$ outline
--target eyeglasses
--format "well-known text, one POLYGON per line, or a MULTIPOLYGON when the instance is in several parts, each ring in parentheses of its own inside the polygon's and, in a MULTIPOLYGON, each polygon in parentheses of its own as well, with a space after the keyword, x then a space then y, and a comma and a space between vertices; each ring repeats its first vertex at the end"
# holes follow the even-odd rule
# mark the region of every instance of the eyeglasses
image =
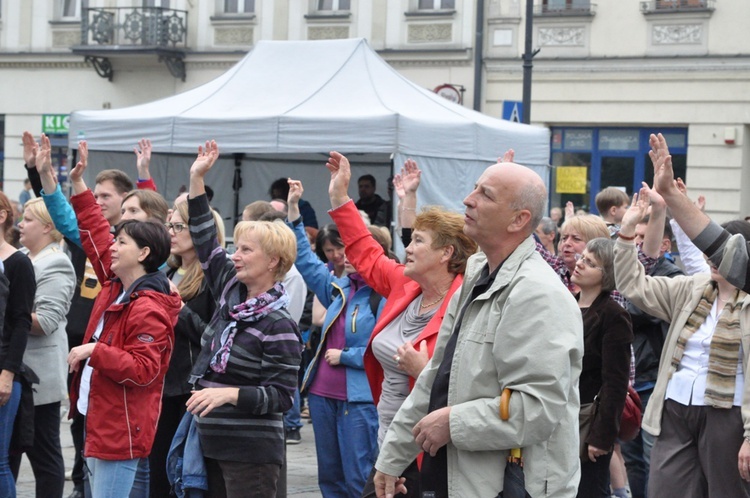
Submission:
POLYGON ((186 228, 186 224, 182 223, 164 223, 165 228, 168 230, 172 229, 173 230, 175 234, 180 233, 186 228))
POLYGON ((581 262, 586 266, 593 269, 597 269, 603 272, 603 268, 594 264, 594 262, 588 258, 583 256, 582 254, 576 254, 575 257, 576 263, 581 262))

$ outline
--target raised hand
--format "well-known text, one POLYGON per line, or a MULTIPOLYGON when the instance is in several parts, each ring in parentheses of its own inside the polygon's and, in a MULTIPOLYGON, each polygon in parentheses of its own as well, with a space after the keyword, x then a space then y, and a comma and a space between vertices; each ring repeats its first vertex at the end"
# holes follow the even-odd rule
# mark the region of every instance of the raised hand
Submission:
POLYGON ((138 178, 142 180, 147 180, 151 178, 149 167, 151 158, 152 150, 151 140, 147 139, 141 139, 138 143, 134 150, 137 159, 136 163, 138 174, 138 178))
POLYGON ((30 168, 36 168, 36 157, 39 149, 39 145, 34 139, 32 134, 28 131, 24 131, 22 138, 23 148, 23 157, 26 165, 30 168))
POLYGON ((400 174, 401 180, 405 194, 416 193, 420 184, 421 178, 421 171, 415 161, 411 159, 407 159, 405 162, 400 174))
POLYGON ((403 184, 403 181, 400 173, 396 173, 393 178, 393 182, 394 190, 399 200, 402 200, 406 195, 403 184))
MULTIPOLYGON (((71 183, 75 184, 82 181, 82 176, 84 172, 87 167, 88 157, 88 149, 86 140, 80 140, 78 146, 79 144, 78 152, 79 160, 75 166, 70 172, 69 176, 71 183)), ((44 137, 43 139, 43 147, 44 145, 44 137)))
POLYGON ((331 151, 326 166, 330 172, 331 176, 329 186, 329 197, 331 201, 332 208, 337 208, 345 203, 349 201, 348 193, 348 189, 351 177, 351 170, 349 162, 347 158, 336 151, 331 151))
POLYGON ((575 207, 572 201, 567 201, 565 207, 564 212, 564 216, 566 220, 571 218, 576 215, 575 214, 575 207))
POLYGON ((498 157, 498 163, 506 163, 513 162, 514 160, 514 155, 515 153, 513 149, 508 149, 504 154, 502 157, 498 157))
POLYGON ((646 189, 650 203, 652 211, 657 210, 661 212, 666 211, 667 207, 666 202, 662 196, 657 192, 649 187, 646 182, 642 182, 642 188, 646 189))
POLYGON ((198 150, 198 154, 193 164, 191 165, 190 172, 191 177, 195 176, 202 177, 212 168, 219 156, 219 149, 215 140, 209 140, 211 141, 206 141, 205 146, 199 146, 198 150))
MULTIPOLYGON (((51 143, 48 137, 43 133, 40 138, 41 145, 35 143, 36 154, 32 164, 36 165, 40 175, 51 175, 54 177, 51 160, 51 143)), ((26 155, 26 144, 24 144, 24 155, 26 155)), ((29 164, 28 160, 26 164, 29 164)))
POLYGON ((650 190, 647 185, 641 188, 639 193, 633 195, 631 205, 624 215, 621 224, 621 232, 625 228, 623 235, 630 235, 630 233, 635 231, 635 227, 644 217, 647 213, 649 205, 649 194, 650 190))
POLYGON ((649 141, 652 149, 649 153, 651 159, 654 166, 654 189, 663 196, 666 197, 677 193, 677 188, 674 182, 674 174, 671 157, 669 151, 666 141, 661 133, 657 135, 652 134, 649 141))
POLYGON ((287 201, 287 219, 292 222, 296 220, 300 217, 299 205, 299 201, 304 192, 304 189, 301 181, 295 180, 288 178, 289 191, 287 201))

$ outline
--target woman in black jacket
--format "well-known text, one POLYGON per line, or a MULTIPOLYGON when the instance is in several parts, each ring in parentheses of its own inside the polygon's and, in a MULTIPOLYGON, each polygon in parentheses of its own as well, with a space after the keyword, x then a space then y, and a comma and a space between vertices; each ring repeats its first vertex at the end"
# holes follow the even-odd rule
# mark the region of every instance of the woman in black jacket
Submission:
MULTIPOLYGON (((183 303, 175 329, 175 343, 168 370, 166 374, 162 399, 162 411, 158 423, 156 436, 150 457, 150 497, 170 496, 170 486, 166 471, 166 459, 173 437, 186 410, 186 403, 190 396, 192 387, 188 382, 191 371, 201 349, 201 337, 215 310, 215 302, 210 292, 189 232, 188 223, 189 219, 187 201, 181 201, 174 206, 166 224, 171 240, 171 248, 167 276, 180 295, 183 303)), ((214 217, 218 230, 219 243, 223 246, 224 242, 223 221, 214 211, 214 217)))
POLYGON ((578 258, 570 280, 580 288, 578 303, 582 313, 584 333, 584 355, 579 387, 582 409, 591 402, 599 405, 587 433, 580 435, 586 449, 582 455, 581 476, 577 497, 609 497, 609 467, 623 409, 629 380, 630 348, 633 338, 631 323, 627 311, 610 298, 610 292, 614 289, 613 242, 610 238, 595 238, 588 242, 584 251, 578 258))

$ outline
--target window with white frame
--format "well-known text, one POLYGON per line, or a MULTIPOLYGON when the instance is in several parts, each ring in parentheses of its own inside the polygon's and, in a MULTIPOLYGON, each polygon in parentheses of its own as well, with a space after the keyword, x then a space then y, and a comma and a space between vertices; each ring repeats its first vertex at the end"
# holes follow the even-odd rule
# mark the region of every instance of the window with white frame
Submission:
POLYGON ((317 11, 349 11, 351 7, 351 0, 317 0, 317 11))
POLYGON ((143 0, 143 7, 152 7, 163 8, 167 9, 170 8, 170 0, 143 0))
POLYGON ((223 0, 223 8, 222 13, 227 15, 236 14, 251 14, 255 12, 255 0, 223 0))
POLYGON ((59 14, 61 19, 80 19, 80 10, 81 0, 59 0, 59 14))
POLYGON ((455 0, 418 0, 417 6, 417 10, 451 10, 455 9, 455 0))

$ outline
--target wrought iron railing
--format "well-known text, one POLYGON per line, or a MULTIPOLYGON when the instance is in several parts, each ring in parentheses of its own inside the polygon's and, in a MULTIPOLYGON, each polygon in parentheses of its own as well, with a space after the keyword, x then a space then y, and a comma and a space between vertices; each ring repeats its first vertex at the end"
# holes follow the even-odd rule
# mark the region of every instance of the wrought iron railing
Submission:
POLYGON ((105 46, 120 46, 124 48, 143 47, 174 48, 187 48, 187 11, 157 7, 116 7, 114 8, 84 8, 82 17, 81 30, 81 44, 90 46, 94 45, 105 46))
POLYGON ((715 0, 647 0, 640 3, 641 12, 646 13, 662 13, 679 12, 702 11, 711 11, 715 10, 715 0))
POLYGON ((594 15, 596 10, 596 5, 585 0, 574 0, 576 1, 557 4, 557 3, 550 4, 547 2, 541 3, 534 6, 534 16, 571 16, 594 15))

